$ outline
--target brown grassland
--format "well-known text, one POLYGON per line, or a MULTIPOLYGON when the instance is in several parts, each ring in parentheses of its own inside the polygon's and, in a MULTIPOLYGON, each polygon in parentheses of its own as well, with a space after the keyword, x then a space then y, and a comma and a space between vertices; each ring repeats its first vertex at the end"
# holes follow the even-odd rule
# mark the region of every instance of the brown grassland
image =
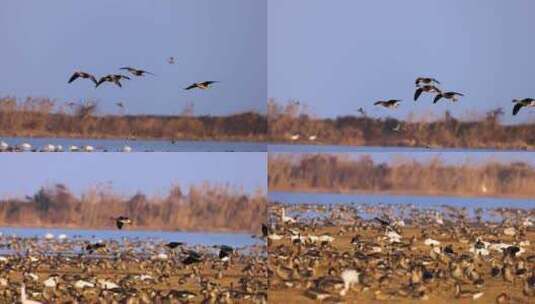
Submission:
POLYGON ((5 136, 67 137, 84 138, 130 138, 153 139, 188 140, 223 140, 260 141, 264 140, 267 129, 267 124, 265 115, 253 112, 240 113, 227 116, 194 116, 192 106, 188 106, 177 116, 136 115, 116 114, 98 115, 98 103, 89 101, 83 104, 61 104, 48 98, 30 97, 20 101, 13 97, 1 97, 0 102, 0 135, 5 136))
POLYGON ((496 109, 470 121, 455 118, 447 111, 442 118, 433 121, 407 120, 403 121, 392 118, 376 118, 365 115, 350 115, 338 117, 334 119, 326 118, 315 118, 307 109, 305 105, 295 101, 291 101, 286 104, 281 104, 271 99, 268 103, 268 129, 269 137, 272 141, 281 142, 290 141, 290 134, 302 134, 300 141, 310 143, 307 138, 312 135, 318 136, 314 143, 327 144, 369 146, 441 147, 456 148, 531 149, 535 149, 535 122, 511 125, 502 124, 500 119, 503 114, 503 109, 496 109))

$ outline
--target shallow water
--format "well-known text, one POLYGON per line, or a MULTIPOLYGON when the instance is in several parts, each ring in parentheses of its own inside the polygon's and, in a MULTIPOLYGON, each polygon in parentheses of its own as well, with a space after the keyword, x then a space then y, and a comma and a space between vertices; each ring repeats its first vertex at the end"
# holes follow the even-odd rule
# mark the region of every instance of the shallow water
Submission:
POLYGON ((62 145, 64 149, 68 149, 69 146, 74 145, 81 147, 85 145, 90 145, 94 147, 96 151, 105 151, 116 152, 121 151, 125 145, 130 146, 134 152, 145 152, 149 151, 166 152, 231 152, 235 151, 246 152, 263 152, 267 151, 267 147, 266 143, 252 142, 236 142, 214 141, 177 141, 174 143, 168 140, 134 140, 112 139, 86 139, 64 138, 55 138, 41 137, 37 138, 25 137, 1 137, 0 139, 11 146, 28 143, 34 148, 39 150, 47 144, 58 145, 62 145))
POLYGON ((518 150, 486 149, 476 149, 454 148, 433 148, 433 149, 422 147, 417 147, 377 146, 360 146, 338 145, 303 144, 289 144, 275 143, 273 144, 269 144, 268 151, 271 152, 294 152, 303 153, 326 152, 336 153, 337 152, 509 152, 524 151, 522 150, 518 150))
POLYGON ((373 194, 364 193, 354 194, 328 193, 283 192, 269 192, 268 196, 270 201, 275 201, 290 204, 302 204, 306 203, 327 204, 344 204, 357 203, 374 205, 383 204, 391 204, 396 205, 411 204, 418 208, 435 207, 439 207, 445 205, 456 207, 483 208, 509 207, 514 208, 535 208, 535 199, 500 198, 494 197, 469 197, 447 196, 431 196, 409 195, 373 194))
POLYGON ((71 229, 22 228, 0 227, 0 232, 4 237, 11 236, 26 238, 38 238, 43 239, 47 233, 53 234, 56 239, 61 234, 65 234, 68 239, 84 239, 92 241, 103 240, 124 240, 133 241, 142 240, 158 242, 159 241, 164 242, 177 241, 184 242, 190 246, 202 245, 200 246, 228 245, 234 247, 242 247, 254 245, 260 243, 258 239, 252 238, 250 234, 242 233, 220 233, 198 232, 181 232, 159 231, 118 230, 93 230, 71 229))

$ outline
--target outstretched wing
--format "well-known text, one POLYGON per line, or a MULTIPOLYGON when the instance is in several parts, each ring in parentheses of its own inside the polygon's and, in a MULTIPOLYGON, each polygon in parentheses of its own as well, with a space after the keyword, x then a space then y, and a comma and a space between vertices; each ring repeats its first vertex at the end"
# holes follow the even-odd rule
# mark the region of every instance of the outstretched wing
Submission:
POLYGON ((190 85, 191 86, 185 88, 184 90, 190 90, 194 88, 196 88, 199 86, 197 84, 194 84, 190 85))
POLYGON ((75 72, 70 78, 68 82, 69 83, 70 83, 77 79, 78 77, 79 79, 79 73, 75 72))
POLYGON ((120 220, 116 221, 117 228, 120 230, 122 229, 123 225, 122 221, 118 221, 120 220))
POLYGON ((418 88, 415 92, 414 97, 414 101, 418 101, 417 100, 423 91, 423 89, 422 88, 418 88))
POLYGON ((373 104, 375 105, 381 105, 384 103, 382 101, 378 101, 373 104))
POLYGON ((442 97, 442 94, 437 94, 434 99, 433 102, 434 104, 438 102, 442 97))
POLYGON ((519 111, 523 106, 523 104, 521 103, 516 103, 513 109, 513 115, 517 115, 517 114, 519 111))

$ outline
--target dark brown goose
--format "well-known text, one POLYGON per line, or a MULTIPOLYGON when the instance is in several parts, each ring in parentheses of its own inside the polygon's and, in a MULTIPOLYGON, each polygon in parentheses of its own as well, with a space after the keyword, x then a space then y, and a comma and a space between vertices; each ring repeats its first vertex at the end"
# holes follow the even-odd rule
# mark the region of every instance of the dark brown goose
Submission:
POLYGON ((121 79, 130 79, 130 77, 118 74, 109 74, 111 75, 107 75, 99 79, 100 80, 96 83, 96 87, 100 86, 102 83, 107 82, 113 83, 120 87, 122 87, 122 85, 120 82, 121 79))
POLYGON ((119 230, 121 230, 122 229, 124 225, 128 224, 132 224, 132 220, 127 217, 123 216, 119 216, 118 218, 114 218, 115 222, 116 220, 116 225, 119 230))
POLYGON ((97 84, 97 80, 96 79, 92 74, 81 71, 75 71, 70 78, 68 82, 68 83, 72 83, 75 80, 79 78, 88 79, 92 80, 95 84, 97 84))
POLYGON ((427 77, 418 77, 415 82, 416 86, 430 85, 434 85, 439 84, 441 83, 437 80, 433 78, 427 77))
POLYGON ((383 100, 375 102, 374 105, 379 106, 381 106, 387 108, 394 108, 398 107, 401 100, 397 99, 389 99, 391 100, 381 101, 383 100))
POLYGON ((122 67, 121 70, 126 70, 132 74, 132 75, 137 76, 144 76, 144 74, 147 74, 155 76, 156 75, 152 73, 144 70, 137 69, 130 67, 122 67))
POLYGON ((441 90, 435 86, 433 85, 425 85, 423 86, 418 88, 415 92, 414 97, 414 101, 416 101, 423 92, 430 93, 435 93, 440 94, 441 92, 441 90))
POLYGON ((202 89, 204 90, 209 88, 211 84, 218 83, 218 81, 205 81, 203 82, 199 82, 195 83, 184 89, 185 90, 190 90, 195 88, 202 89))
POLYGON ((458 101, 459 97, 464 96, 464 94, 456 92, 450 91, 452 92, 446 92, 442 93, 442 92, 436 95, 433 101, 433 103, 437 103, 441 98, 444 98, 450 100, 454 102, 458 101))
POLYGON ((513 115, 517 115, 517 114, 523 106, 524 107, 535 107, 535 99, 533 98, 525 98, 520 100, 518 99, 514 99, 513 102, 515 105, 513 108, 513 115))

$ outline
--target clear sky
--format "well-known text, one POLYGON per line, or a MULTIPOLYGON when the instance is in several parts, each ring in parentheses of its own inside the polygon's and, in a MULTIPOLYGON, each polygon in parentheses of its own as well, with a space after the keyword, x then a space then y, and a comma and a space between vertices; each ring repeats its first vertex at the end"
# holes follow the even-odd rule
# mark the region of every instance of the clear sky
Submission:
POLYGON ((431 0, 398 1, 376 0, 335 0, 331 1, 313 0, 268 0, 268 95, 282 101, 297 99, 308 104, 311 112, 323 117, 352 114, 360 107, 364 107, 370 116, 389 116, 401 118, 412 112, 416 118, 425 119, 435 116, 443 116, 444 110, 450 110, 456 117, 467 118, 497 107, 504 107, 507 113, 505 119, 506 123, 535 121, 535 110, 522 111, 514 120, 511 114, 513 97, 535 97, 534 73, 535 69, 535 27, 533 21, 535 1, 525 0, 499 1, 431 0), (456 104, 441 102, 433 106, 431 96, 421 96, 416 104, 413 100, 415 81, 417 76, 432 76, 442 82, 443 89, 465 93, 466 97, 456 104), (372 105, 374 101, 389 98, 404 99, 404 103, 395 111, 377 108, 372 105))
POLYGON ((177 114, 189 103, 194 103, 194 113, 219 115, 254 110, 265 112, 267 95, 266 70, 267 43, 266 0, 227 0, 223 1, 203 0, 160 1, 140 0, 120 1, 114 0, 76 1, 4 0, 0 5, 0 33, 2 48, 0 58, 0 95, 14 95, 21 98, 28 96, 46 96, 62 101, 98 99, 102 113, 118 112, 115 102, 122 101, 130 114, 177 114), (149 71, 158 75, 123 82, 123 89, 107 84, 95 89, 89 80, 78 80, 68 86, 67 82, 74 69, 80 69, 100 76, 119 72, 118 67, 131 66, 149 71), (182 89, 195 81, 216 80, 223 82, 206 91, 186 91, 182 89), (176 57, 176 65, 168 64, 167 59, 171 56, 176 57))
POLYGON ((228 185, 238 190, 242 189, 246 192, 252 193, 259 189, 267 194, 267 164, 266 153, 243 153, 237 152, 229 153, 207 152, 158 153, 5 153, 0 158, 0 168, 2 168, 2 181, 0 185, 0 198, 32 195, 42 186, 51 186, 57 183, 65 183, 74 193, 78 194, 96 186, 109 184, 113 190, 126 195, 131 195, 138 191, 148 194, 167 195, 171 186, 179 184, 183 191, 187 191, 190 185, 208 182, 219 185, 228 185))

